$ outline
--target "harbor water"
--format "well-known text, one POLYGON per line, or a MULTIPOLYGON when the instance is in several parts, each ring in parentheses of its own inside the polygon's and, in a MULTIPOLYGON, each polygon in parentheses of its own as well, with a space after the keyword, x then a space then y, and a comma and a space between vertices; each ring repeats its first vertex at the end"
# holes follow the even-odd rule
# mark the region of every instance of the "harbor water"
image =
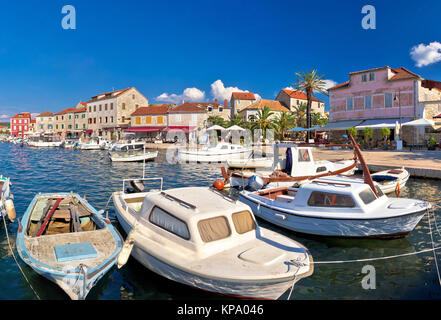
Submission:
MULTIPOLYGON (((12 144, 0 143, 0 174, 11 178, 17 217, 21 217, 35 194, 51 192, 75 192, 83 196, 98 210, 104 209, 112 192, 122 189, 122 179, 142 177, 143 163, 111 163, 107 151, 88 151, 57 149, 33 149, 12 144)), ((441 299, 441 286, 437 273, 433 252, 429 251, 421 254, 379 261, 331 264, 316 264, 312 275, 298 282, 290 299, 441 299), (361 270, 367 265, 373 266, 375 273, 375 289, 363 289, 362 279, 368 275, 361 270)), ((432 247, 428 218, 426 214, 413 232, 405 238, 392 240, 340 239, 301 236, 268 224, 259 220, 260 225, 275 230, 300 242, 308 248, 315 261, 348 260, 390 256, 424 250, 432 247)), ((133 259, 120 270, 115 267, 92 289, 87 299, 119 300, 124 299, 165 299, 229 299, 218 295, 200 291, 168 280, 149 271, 133 259)), ((161 150, 156 161, 146 163, 146 177, 164 177, 164 189, 188 186, 207 186, 220 177, 220 165, 206 164, 169 164, 166 160, 165 151, 161 150)), ((20 272, 9 249, 3 221, 0 230, 0 299, 19 300, 37 298, 20 272)), ((434 201, 441 197, 441 180, 411 178, 400 194, 405 197, 434 201)), ((61 289, 36 273, 18 258, 19 263, 31 284, 42 299, 68 299, 61 289)), ((441 209, 436 209, 430 222, 435 246, 441 246, 441 209)), ((8 222, 7 226, 12 246, 15 251, 15 240, 18 224, 8 222)), ((110 201, 108 209, 112 222, 122 231, 117 222, 113 205, 110 201)), ((438 250, 438 263, 441 267, 441 250, 438 250)))

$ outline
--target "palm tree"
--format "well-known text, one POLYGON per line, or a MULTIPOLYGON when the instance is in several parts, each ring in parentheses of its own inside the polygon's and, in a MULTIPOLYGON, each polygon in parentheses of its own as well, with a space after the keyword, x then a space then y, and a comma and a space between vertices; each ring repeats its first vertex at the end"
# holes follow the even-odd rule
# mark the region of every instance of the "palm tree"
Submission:
POLYGON ((233 125, 242 126, 244 122, 241 115, 239 114, 235 114, 232 119, 230 116, 229 125, 230 126, 235 126, 233 125))
POLYGON ((296 122, 296 125, 300 127, 306 127, 306 118, 307 104, 305 103, 301 103, 300 105, 294 106, 294 108, 293 115, 296 122))
POLYGON ((258 110, 257 115, 250 116, 252 123, 251 125, 253 129, 261 129, 262 131, 262 135, 265 136, 266 132, 266 130, 274 127, 273 123, 270 119, 274 114, 268 106, 264 106, 264 108, 258 110))
POLYGON ((222 117, 218 116, 211 116, 207 118, 210 125, 211 126, 218 125, 224 127, 226 127, 227 123, 226 122, 222 117))
MULTIPOLYGON (((306 109, 307 117, 306 115, 307 123, 307 129, 311 128, 311 109, 313 93, 318 92, 327 95, 326 88, 325 90, 326 83, 322 79, 324 75, 318 75, 316 70, 314 68, 309 72, 303 73, 297 72, 296 74, 297 78, 295 83, 292 84, 296 90, 304 91, 307 96, 307 111, 306 109)), ((307 131, 307 139, 310 140, 310 131, 307 131)))
POLYGON ((294 127, 295 122, 293 114, 290 112, 282 112, 282 113, 278 115, 276 119, 273 120, 274 126, 276 130, 276 134, 278 139, 280 140, 284 140, 288 130, 294 127))

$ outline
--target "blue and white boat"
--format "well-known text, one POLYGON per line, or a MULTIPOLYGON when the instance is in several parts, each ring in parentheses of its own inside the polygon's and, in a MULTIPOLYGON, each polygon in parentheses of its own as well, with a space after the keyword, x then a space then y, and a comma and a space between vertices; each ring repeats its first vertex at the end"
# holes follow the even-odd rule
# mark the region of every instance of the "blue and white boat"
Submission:
POLYGON ((105 218, 84 199, 77 194, 71 193, 53 193, 49 194, 39 194, 35 196, 19 223, 16 245, 21 259, 35 271, 55 283, 64 290, 72 300, 83 300, 98 281, 116 264, 117 256, 122 249, 123 241, 117 230, 111 225, 110 220, 105 218))

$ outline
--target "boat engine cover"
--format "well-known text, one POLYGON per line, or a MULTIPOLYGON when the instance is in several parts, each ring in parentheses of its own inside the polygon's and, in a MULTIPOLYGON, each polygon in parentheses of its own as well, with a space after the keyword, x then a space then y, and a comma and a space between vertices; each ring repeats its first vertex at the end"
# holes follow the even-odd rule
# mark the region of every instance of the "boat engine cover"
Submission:
POLYGON ((252 175, 248 180, 248 184, 247 185, 249 190, 252 191, 257 191, 263 188, 264 184, 265 184, 264 180, 260 177, 256 175, 252 175))

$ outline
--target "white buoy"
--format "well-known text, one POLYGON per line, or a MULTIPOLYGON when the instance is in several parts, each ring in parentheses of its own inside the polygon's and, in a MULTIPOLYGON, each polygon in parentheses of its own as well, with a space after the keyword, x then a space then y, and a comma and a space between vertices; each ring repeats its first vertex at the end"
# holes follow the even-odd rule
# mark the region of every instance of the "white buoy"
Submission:
POLYGON ((16 217, 16 213, 13 201, 11 198, 7 198, 5 202, 5 206, 8 217, 11 222, 15 222, 14 221, 16 217))
POLYGON ((133 235, 135 231, 135 227, 129 234, 123 245, 123 247, 117 258, 117 265, 118 269, 122 268, 127 262, 129 258, 135 242, 133 238, 133 235))

